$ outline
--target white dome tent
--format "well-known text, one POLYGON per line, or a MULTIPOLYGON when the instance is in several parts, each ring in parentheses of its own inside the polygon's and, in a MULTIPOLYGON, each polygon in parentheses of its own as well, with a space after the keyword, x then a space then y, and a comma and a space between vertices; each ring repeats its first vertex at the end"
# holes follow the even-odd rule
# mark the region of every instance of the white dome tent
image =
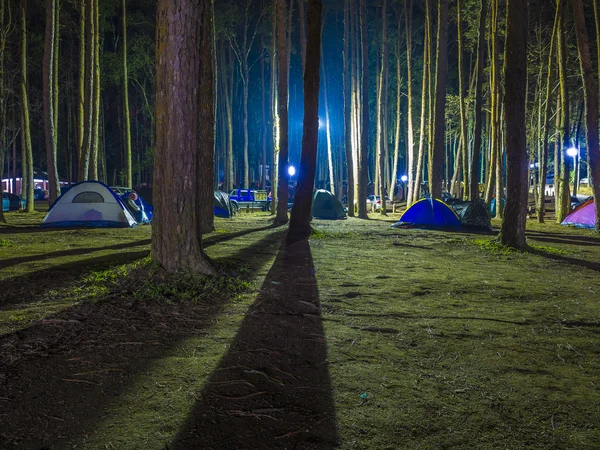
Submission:
POLYGON ((132 227, 137 225, 136 221, 120 199, 109 187, 98 181, 84 181, 75 185, 57 199, 42 222, 40 227, 132 227))

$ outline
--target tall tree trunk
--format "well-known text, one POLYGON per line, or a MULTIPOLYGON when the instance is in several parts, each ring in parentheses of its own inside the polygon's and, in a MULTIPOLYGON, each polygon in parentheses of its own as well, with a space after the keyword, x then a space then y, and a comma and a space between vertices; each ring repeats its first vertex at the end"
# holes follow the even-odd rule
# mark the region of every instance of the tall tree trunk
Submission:
POLYGON ((595 81, 591 62, 588 38, 583 7, 581 0, 571 0, 574 18, 580 61, 580 65, 584 88, 584 97, 586 113, 586 136, 588 163, 590 167, 592 178, 592 189, 594 197, 595 211, 595 227, 596 231, 600 231, 600 154, 598 130, 598 97, 597 86, 595 81))
POLYGON ((20 0, 20 18, 21 32, 20 41, 21 59, 20 57, 21 71, 20 87, 21 93, 21 137, 22 159, 22 193, 26 200, 26 212, 34 212, 34 176, 32 147, 30 131, 30 120, 28 94, 27 71, 27 21, 26 17, 27 11, 27 0, 20 0))
POLYGON ((277 204, 277 213, 275 221, 278 224, 284 224, 288 222, 288 216, 287 212, 288 206, 288 115, 288 67, 287 32, 286 5, 285 0, 277 0, 277 13, 278 21, 277 25, 278 37, 278 70, 279 74, 278 85, 280 129, 279 156, 279 184, 277 204))
MULTIPOLYGON (((430 37, 426 29, 424 33, 423 56, 423 71, 421 93, 421 104, 420 127, 419 144, 416 168, 415 169, 415 176, 414 189, 412 199, 413 203, 421 197, 421 186, 424 160, 426 120, 427 104, 427 94, 428 76, 430 72, 431 58, 430 49, 431 45, 430 41, 430 37)), ((429 0, 426 0, 426 22, 430 21, 429 0)))
MULTIPOLYGON (((505 105, 504 110, 507 131, 506 135, 507 155, 507 202, 501 230, 501 243, 518 248, 526 248, 525 226, 526 228, 528 188, 527 169, 526 113, 527 47, 527 3, 518 2, 514 0, 509 0, 508 7, 506 48, 505 97, 505 105)), ((498 198, 496 208, 501 207, 498 198)))
MULTIPOLYGON (((266 90, 265 77, 266 79, 265 70, 265 57, 261 58, 261 102, 262 124, 262 153, 261 185, 262 189, 266 189, 267 168, 266 170, 267 162, 267 144, 268 130, 266 112, 266 90)), ((261 48, 264 48, 264 39, 261 35, 261 48)))
MULTIPOLYGON (((408 124, 407 133, 407 188, 407 206, 414 202, 414 167, 415 163, 414 158, 414 142, 413 119, 413 98, 412 75, 412 26, 413 0, 405 0, 405 18, 406 40, 407 79, 407 120, 408 124)), ((400 103, 400 94, 398 97, 398 106, 400 103)), ((397 133, 398 138, 399 140, 399 133, 397 133)))
POLYGON ((548 166, 548 145, 550 126, 550 116, 552 100, 552 91, 554 71, 552 65, 555 58, 555 45, 557 37, 559 16, 560 18, 561 4, 562 0, 556 0, 556 10, 548 57, 546 89, 546 101, 543 118, 543 142, 540 148, 540 153, 538 157, 539 167, 539 191, 537 209, 536 207, 538 220, 539 224, 544 222, 545 208, 545 189, 548 166))
POLYGON ((304 115, 301 162, 300 162, 298 183, 294 198, 294 205, 291 216, 288 234, 288 244, 308 237, 310 233, 310 225, 312 205, 312 196, 315 175, 319 125, 318 113, 319 99, 319 68, 321 40, 321 13, 322 7, 321 0, 308 0, 307 18, 308 28, 308 38, 306 52, 306 67, 304 73, 304 115))
POLYGON ((95 27, 94 0, 88 0, 85 4, 85 52, 84 107, 83 148, 82 146, 81 158, 78 165, 79 169, 79 174, 78 179, 80 182, 88 179, 92 149, 93 131, 93 104, 94 82, 93 70, 94 62, 94 47, 95 27))
MULTIPOLYGON (((387 31, 387 0, 383 0, 382 13, 382 55, 381 70, 379 80, 380 84, 379 88, 378 115, 377 123, 379 129, 377 134, 378 140, 378 146, 379 166, 377 169, 379 172, 379 188, 381 203, 381 209, 380 211, 382 215, 387 215, 385 198, 386 192, 386 183, 387 177, 385 171, 385 162, 387 159, 385 152, 385 146, 384 142, 387 141, 387 137, 386 128, 384 124, 387 120, 385 108, 385 96, 387 92, 385 85, 387 84, 387 70, 389 49, 387 31)), ((393 192, 390 194, 393 196, 393 192)))
POLYGON ((465 100, 467 94, 464 84, 464 67, 463 56, 464 48, 463 44, 462 25, 461 0, 457 0, 457 10, 458 58, 459 95, 460 121, 460 129, 462 157, 464 187, 461 196, 468 197, 468 191, 469 181, 467 177, 468 174, 466 170, 469 152, 468 147, 468 142, 467 119, 465 100))
POLYGON ((438 27, 437 50, 437 62, 436 91, 435 108, 434 137, 429 181, 430 187, 431 198, 442 199, 442 180, 445 149, 445 115, 447 74, 448 60, 447 50, 448 36, 448 0, 439 0, 438 7, 438 27))
POLYGON ((278 171, 280 142, 279 142, 280 130, 278 88, 278 80, 277 61, 278 63, 277 50, 278 46, 277 41, 277 0, 272 0, 272 38, 271 61, 271 84, 272 116, 273 138, 270 178, 271 184, 271 214, 275 216, 277 209, 278 187, 277 185, 279 176, 278 171))
POLYGON ((125 156, 124 154, 125 165, 124 169, 125 175, 125 186, 130 188, 133 186, 132 173, 132 160, 131 137, 130 110, 129 105, 128 86, 129 82, 128 75, 127 48, 127 21, 126 0, 122 0, 122 33, 123 83, 123 87, 124 135, 124 140, 125 156))
MULTIPOLYGON (((397 72, 396 76, 397 84, 396 113, 396 122, 394 146, 394 155, 392 161, 392 175, 390 181, 390 198, 394 201, 394 194, 396 186, 398 162, 399 162, 400 139, 401 131, 401 101, 402 95, 401 88, 402 84, 401 61, 401 44, 400 21, 398 23, 398 38, 396 54, 397 66, 397 72)), ((410 153, 415 149, 411 149, 412 141, 412 127, 411 123, 412 117, 409 111, 408 119, 409 125, 408 138, 409 142, 407 150, 407 159, 410 161, 411 157, 410 153)), ((409 162, 407 164, 407 170, 409 173, 412 171, 411 162, 409 162)), ((410 183, 409 185, 409 194, 410 192, 410 183)), ((402 185, 400 189, 404 189, 402 185)))
POLYGON ((323 58, 323 51, 321 51, 321 65, 323 84, 324 105, 325 111, 325 127, 327 147, 328 172, 329 174, 329 190, 334 195, 336 194, 335 187, 334 168, 332 151, 330 123, 329 108, 327 92, 327 81, 324 61, 323 58))
MULTIPOLYGON (((566 36, 567 30, 565 22, 566 18, 566 2, 564 2, 561 8, 558 29, 558 59, 559 75, 561 98, 561 140, 562 146, 559 151, 560 167, 560 175, 558 187, 558 200, 556 212, 556 222, 561 223, 569 212, 570 201, 569 176, 570 171, 569 164, 569 159, 565 154, 566 149, 570 148, 570 117, 569 96, 567 76, 567 55, 566 36)), ((555 182, 558 174, 555 170, 555 182)))
POLYGON ((362 50, 362 95, 361 104, 362 112, 361 135, 361 145, 359 167, 358 200, 358 217, 362 219, 368 219, 366 201, 368 193, 368 157, 369 117, 369 80, 368 47, 368 30, 366 10, 366 0, 360 0, 360 22, 362 50))
POLYGON ((299 21, 300 25, 299 27, 300 37, 300 45, 302 65, 302 73, 304 73, 305 66, 306 62, 306 34, 305 29, 306 21, 305 23, 304 4, 304 0, 298 0, 299 21))
MULTIPOLYGON (((234 173, 233 150, 233 117, 232 113, 233 105, 234 79, 234 63, 231 48, 228 52, 229 56, 228 66, 229 64, 229 81, 226 90, 226 103, 227 125, 228 140, 227 155, 228 179, 228 184, 226 192, 230 192, 234 187, 235 176, 234 173)), ((226 72, 224 76, 228 76, 226 72)))
POLYGON ((58 7, 56 0, 46 0, 45 4, 46 8, 45 41, 44 46, 43 69, 43 98, 44 120, 45 137, 47 168, 49 187, 49 201, 51 205, 58 196, 60 191, 57 166, 57 141, 58 133, 55 110, 56 106, 54 97, 58 94, 55 90, 55 79, 58 75, 55 71, 56 65, 54 60, 58 58, 58 54, 56 46, 58 42, 57 33, 57 22, 56 18, 58 7))
POLYGON ((213 171, 211 167, 200 167, 200 152, 213 152, 214 120, 214 108, 210 101, 214 101, 214 84, 205 78, 213 69, 213 58, 201 58, 212 51, 213 42, 211 26, 212 18, 212 0, 159 0, 157 7, 156 104, 156 145, 153 198, 155 209, 152 231, 152 258, 170 273, 182 269, 207 274, 213 271, 202 250, 202 237, 199 229, 198 204, 198 175, 213 171), (173 77, 172 73, 178 73, 179 77, 173 77))
MULTIPOLYGON (((6 9, 5 0, 0 0, 0 83, 0 165, 3 174, 3 169, 5 157, 6 116, 6 103, 5 80, 4 66, 6 41, 7 41, 9 31, 8 30, 11 24, 5 19, 5 13, 6 9)), ((3 208, 0 207, 0 223, 6 223, 3 208)), ((3 190, 3 183, 0 182, 0 197, 2 196, 3 190)), ((10 179, 10 169, 6 172, 10 179)))
POLYGON ((479 14, 479 33, 477 39, 477 81, 475 87, 475 122, 473 126, 473 151, 471 159, 471 187, 469 191, 469 200, 472 201, 479 198, 479 167, 481 160, 481 139, 483 120, 482 114, 483 104, 483 97, 482 93, 483 87, 483 70, 485 55, 485 26, 487 11, 487 0, 481 0, 481 10, 479 14))
POLYGON ((98 0, 91 0, 94 4, 93 10, 94 23, 93 46, 94 46, 92 70, 93 84, 92 104, 91 107, 92 113, 91 152, 88 178, 95 180, 99 180, 99 140, 100 94, 100 44, 99 9, 98 0))
MULTIPOLYGON (((79 56, 77 102, 76 140, 77 150, 75 157, 77 163, 78 173, 76 173, 77 181, 84 181, 81 177, 82 172, 80 168, 82 162, 85 158, 85 141, 84 141, 86 122, 85 106, 86 102, 86 75, 85 71, 86 65, 86 29, 87 17, 86 19, 87 9, 85 0, 78 0, 79 20, 79 56)), ((85 172, 87 175, 87 167, 85 172)))
POLYGON ((354 186, 355 182, 354 177, 353 151, 352 136, 353 129, 352 124, 352 108, 350 78, 351 77, 349 64, 350 48, 350 29, 349 0, 344 0, 344 39, 343 62, 343 97, 344 119, 344 142, 346 166, 346 181, 348 212, 348 216, 354 217, 354 186))

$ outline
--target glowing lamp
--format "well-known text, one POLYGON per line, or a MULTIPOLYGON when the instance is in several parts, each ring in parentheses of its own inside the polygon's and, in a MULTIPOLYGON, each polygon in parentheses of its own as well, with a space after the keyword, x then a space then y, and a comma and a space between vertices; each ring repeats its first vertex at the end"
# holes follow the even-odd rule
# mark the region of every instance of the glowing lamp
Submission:
POLYGON ((296 170, 295 167, 290 165, 288 168, 288 173, 290 177, 294 176, 296 174, 296 170))
POLYGON ((404 182, 405 182, 409 179, 408 178, 406 175, 402 175, 401 177, 401 181, 404 182))
POLYGON ((576 157, 578 153, 578 149, 574 147, 570 147, 572 148, 567 149, 566 154, 571 157, 574 158, 576 157))

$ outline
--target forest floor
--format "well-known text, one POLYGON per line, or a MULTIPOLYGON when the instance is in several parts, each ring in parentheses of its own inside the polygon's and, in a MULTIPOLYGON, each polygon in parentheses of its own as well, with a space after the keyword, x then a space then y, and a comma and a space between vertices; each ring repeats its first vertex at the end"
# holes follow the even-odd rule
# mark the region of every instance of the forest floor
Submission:
POLYGON ((310 240, 283 247, 285 228, 273 228, 267 213, 242 214, 230 220, 216 219, 216 231, 205 237, 206 250, 220 272, 210 279, 188 274, 165 275, 149 261, 151 227, 113 230, 42 230, 37 227, 44 214, 8 213, 9 226, 0 226, 0 448, 50 449, 256 449, 545 448, 597 448, 600 437, 600 236, 590 231, 528 221, 529 252, 515 252, 498 245, 493 234, 389 228, 400 215, 371 215, 372 220, 313 221, 315 231, 310 240))

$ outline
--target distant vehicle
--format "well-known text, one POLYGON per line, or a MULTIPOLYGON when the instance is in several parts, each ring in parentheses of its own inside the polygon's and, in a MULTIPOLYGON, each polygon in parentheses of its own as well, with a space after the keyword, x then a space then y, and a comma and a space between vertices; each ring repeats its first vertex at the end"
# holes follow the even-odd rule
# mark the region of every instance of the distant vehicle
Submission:
MULTIPOLYGON (((377 195, 371 195, 367 197, 367 209, 377 212, 381 211, 381 197, 377 195)), ((388 210, 393 211, 394 202, 386 195, 385 197, 386 207, 386 211, 388 210)))
POLYGON ((266 210, 270 206, 271 198, 265 190, 239 189, 234 189, 229 193, 230 200, 236 204, 238 209, 247 208, 253 208, 251 209, 259 208, 262 210, 266 210))
POLYGON ((18 195, 10 193, 4 192, 3 195, 3 211, 14 210, 21 210, 25 208, 27 202, 18 195), (7 209, 4 208, 5 199, 8 201, 8 205, 7 209))
POLYGON ((589 185, 587 184, 589 184, 589 180, 586 176, 586 178, 582 178, 579 182, 581 184, 589 185))

